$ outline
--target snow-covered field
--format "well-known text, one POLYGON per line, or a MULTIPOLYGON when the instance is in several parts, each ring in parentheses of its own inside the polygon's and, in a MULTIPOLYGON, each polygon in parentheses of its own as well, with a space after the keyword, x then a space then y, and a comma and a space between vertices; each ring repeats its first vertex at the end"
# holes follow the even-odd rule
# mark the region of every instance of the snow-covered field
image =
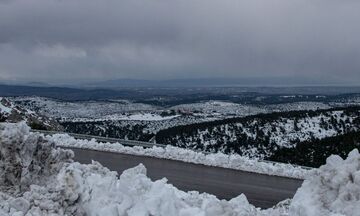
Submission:
POLYGON ((220 119, 233 116, 241 117, 263 113, 280 112, 310 110, 328 109, 332 107, 327 104, 319 102, 299 102, 279 104, 269 105, 248 105, 238 104, 230 102, 216 101, 208 101, 206 102, 200 103, 184 104, 171 107, 171 109, 176 110, 195 113, 195 115, 207 117, 216 117, 220 119))
POLYGON ((75 102, 68 102, 39 97, 14 97, 9 99, 17 104, 46 116, 60 119, 63 121, 110 121, 132 120, 135 121, 155 121, 168 120, 182 116, 175 114, 171 116, 164 117, 159 114, 163 111, 174 110, 178 112, 191 114, 203 118, 198 121, 208 121, 233 117, 240 117, 264 113, 298 110, 308 110, 327 109, 331 107, 327 104, 316 102, 302 102, 283 104, 258 106, 260 105, 246 105, 229 102, 219 101, 209 101, 201 103, 184 104, 175 106, 168 108, 163 108, 141 103, 134 103, 128 100, 110 101, 97 101, 75 102))
POLYGON ((114 134, 118 134, 115 132, 108 132, 116 128, 124 134, 118 138, 125 138, 128 136, 137 139, 143 136, 155 134, 159 131, 172 127, 204 122, 209 122, 228 118, 241 117, 263 113, 277 112, 295 110, 309 110, 326 109, 330 107, 324 103, 310 102, 302 102, 286 104, 270 105, 246 105, 220 101, 209 101, 201 103, 184 104, 168 108, 163 108, 145 104, 131 102, 127 100, 108 101, 69 102, 39 97, 15 97, 7 99, 28 110, 32 110, 40 114, 50 118, 55 118, 60 121, 68 132, 90 134, 94 134, 108 136, 109 133, 114 134), (131 130, 128 134, 124 132, 134 127, 142 129, 137 131, 131 130))
POLYGON ((94 119, 88 118, 75 118, 67 119, 69 118, 64 118, 60 121, 65 122, 78 122, 82 123, 87 122, 102 122, 107 121, 107 122, 111 121, 115 122, 122 121, 132 121, 136 123, 137 124, 146 123, 144 122, 162 121, 166 121, 170 120, 175 119, 181 116, 181 115, 162 116, 155 112, 146 112, 140 111, 142 112, 130 113, 120 113, 108 115, 106 115, 100 118, 92 118, 94 119))
POLYGON ((328 109, 333 107, 331 105, 320 102, 295 102, 293 103, 276 104, 272 105, 265 105, 264 107, 271 112, 283 112, 292 111, 311 110, 315 110, 328 109))
POLYGON ((77 119, 91 120, 96 119, 103 119, 116 120, 117 115, 121 118, 125 118, 122 114, 136 112, 147 111, 151 112, 158 108, 151 105, 136 103, 132 103, 129 101, 125 100, 109 102, 89 101, 83 102, 71 102, 59 101, 47 98, 37 97, 15 97, 10 100, 16 103, 27 108, 38 112, 41 114, 55 118, 66 120, 77 119))
POLYGON ((206 102, 200 103, 185 104, 174 106, 170 109, 177 110, 188 112, 194 112, 198 115, 206 116, 210 117, 213 116, 217 117, 232 116, 244 116, 267 112, 267 110, 259 107, 249 105, 245 105, 228 102, 216 101, 210 101, 206 102))
POLYGON ((244 216, 359 216, 360 188, 360 153, 356 150, 352 151, 346 161, 337 156, 332 156, 327 160, 327 164, 308 175, 303 185, 297 192, 293 200, 284 201, 273 208, 263 210, 256 208, 249 203, 244 195, 240 195, 229 201, 221 200, 210 194, 194 192, 182 192, 170 184, 164 179, 153 182, 146 175, 146 168, 142 165, 124 171, 119 178, 117 173, 110 171, 96 162, 86 165, 73 162, 73 153, 68 150, 56 149, 48 139, 38 134, 29 132, 29 128, 24 124, 0 124, 0 216, 43 216, 47 215, 56 216, 74 215, 79 216, 144 216, 148 215, 161 216, 232 216, 236 215, 244 216))

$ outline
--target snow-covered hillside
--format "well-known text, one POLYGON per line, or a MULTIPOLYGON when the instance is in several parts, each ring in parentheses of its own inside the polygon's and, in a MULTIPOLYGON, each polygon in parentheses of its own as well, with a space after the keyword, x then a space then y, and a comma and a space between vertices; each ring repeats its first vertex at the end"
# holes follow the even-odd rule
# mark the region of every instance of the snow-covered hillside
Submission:
POLYGON ((67 132, 87 134, 120 138, 125 139, 131 139, 147 141, 154 137, 157 132, 165 129, 178 126, 204 122, 208 122, 236 117, 243 117, 263 113, 267 113, 294 110, 316 110, 330 108, 326 104, 314 102, 301 102, 289 104, 267 105, 246 105, 220 101, 206 101, 202 103, 184 104, 168 108, 160 107, 139 103, 134 103, 127 100, 105 101, 67 102, 47 98, 37 97, 14 97, 8 99, 13 103, 26 109, 35 111, 49 118, 55 118, 61 123, 67 132))
POLYGON ((291 147, 300 142, 315 139, 319 139, 358 130, 360 129, 359 112, 358 108, 353 109, 318 111, 296 112, 268 114, 242 118, 229 119, 205 123, 189 125, 162 130, 156 134, 156 141, 159 143, 165 143, 186 148, 215 152, 219 151, 227 153, 233 152, 254 157, 262 157, 270 155, 273 151, 281 147, 291 147))
POLYGON ((78 120, 83 119, 84 121, 89 120, 99 119, 106 120, 117 120, 117 118, 123 119, 122 118, 126 117, 125 113, 128 113, 140 111, 153 111, 157 109, 156 107, 150 105, 137 103, 132 103, 126 100, 120 100, 109 102, 90 101, 82 102, 72 102, 60 101, 46 98, 38 97, 15 97, 9 99, 13 102, 27 108, 38 112, 49 117, 57 118, 64 121, 73 119, 78 120))
POLYGON ((37 129, 59 130, 63 130, 63 127, 56 121, 50 117, 45 116, 41 115, 34 111, 24 107, 15 104, 7 98, 4 98, 0 97, 0 121, 11 122, 17 122, 24 121, 29 125, 37 129))
POLYGON ((249 105, 245 105, 228 102, 216 101, 209 101, 201 103, 184 104, 171 107, 170 109, 175 110, 194 113, 195 115, 207 117, 222 117, 229 116, 227 117, 234 116, 244 116, 267 112, 267 110, 263 108, 249 105))
POLYGON ((261 216, 357 216, 359 211, 360 189, 358 178, 360 171, 360 153, 355 149, 346 160, 333 156, 329 158, 327 164, 307 177, 304 184, 297 192, 293 201, 288 200, 281 203, 273 208, 262 210, 256 208, 249 203, 244 195, 240 195, 229 201, 221 200, 210 194, 194 192, 182 192, 170 184, 164 179, 153 182, 146 175, 146 168, 142 165, 137 166, 122 173, 120 177, 114 172, 110 171, 96 162, 86 165, 80 164, 72 161, 73 153, 68 150, 55 149, 53 144, 43 137, 35 133, 29 133, 29 128, 24 124, 0 124, 0 215, 5 216, 43 216, 47 215, 56 216, 95 216, 99 215, 114 216, 138 216, 142 215, 167 216, 216 216, 220 215, 261 216))
POLYGON ((221 101, 205 101, 201 103, 184 104, 165 108, 139 103, 134 103, 127 100, 105 101, 70 102, 38 97, 15 97, 5 99, 11 106, 2 105, 2 109, 7 116, 11 107, 27 111, 14 116, 20 116, 16 122, 22 119, 28 120, 29 114, 39 116, 38 121, 31 121, 32 126, 45 125, 42 129, 57 129, 61 127, 53 120, 51 125, 57 125, 57 127, 48 127, 50 120, 54 117, 66 132, 101 136, 132 140, 136 140, 169 144, 184 148, 209 152, 236 153, 243 156, 265 158, 270 157, 282 148, 292 148, 301 142, 332 137, 358 130, 360 126, 359 112, 348 112, 346 108, 329 109, 330 105, 319 102, 301 102, 278 104, 239 104, 221 101))
MULTIPOLYGON (((183 117, 182 113, 186 116, 191 115, 195 117, 196 122, 210 121, 215 120, 233 117, 240 117, 264 113, 278 112, 296 110, 310 110, 327 109, 331 107, 326 104, 317 102, 301 102, 272 105, 246 105, 229 102, 219 101, 206 101, 202 103, 184 104, 167 108, 154 106, 140 103, 134 103, 128 100, 96 101, 74 102, 69 102, 39 97, 14 97, 9 99, 14 103, 22 106, 28 109, 36 111, 46 116, 56 118, 62 121, 70 122, 111 121, 131 120, 134 121, 164 121, 175 118, 183 117), (175 112, 171 115, 162 116, 162 114, 170 111, 175 112)), ((179 122, 187 120, 179 120, 179 122)))
POLYGON ((305 110, 311 110, 328 109, 332 107, 324 103, 318 102, 301 102, 289 103, 266 105, 247 105, 234 103, 230 102, 216 101, 208 101, 203 103, 183 104, 172 107, 170 109, 190 112, 200 116, 204 116, 227 117, 234 116, 241 117, 263 113, 280 112, 294 111, 305 110))
POLYGON ((100 120, 78 121, 67 121, 61 123, 64 127, 66 132, 72 133, 76 133, 110 137, 125 139, 149 141, 158 131, 172 127, 191 124, 196 123, 209 121, 209 118, 203 119, 202 117, 187 115, 189 116, 173 117, 150 116, 150 118, 158 118, 162 120, 144 120, 144 118, 141 120, 131 120, 127 119, 121 120, 100 120))

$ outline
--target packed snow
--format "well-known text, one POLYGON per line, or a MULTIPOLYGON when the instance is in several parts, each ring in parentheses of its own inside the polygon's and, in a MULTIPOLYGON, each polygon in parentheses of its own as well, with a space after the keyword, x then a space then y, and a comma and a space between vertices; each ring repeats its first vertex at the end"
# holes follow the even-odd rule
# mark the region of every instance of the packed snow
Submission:
POLYGON ((360 211, 360 154, 356 149, 344 160, 337 156, 332 156, 327 160, 327 164, 315 171, 310 173, 301 187, 296 193, 293 200, 287 200, 280 203, 273 208, 263 210, 256 208, 249 203, 245 195, 240 195, 228 201, 218 199, 214 196, 206 193, 180 191, 164 179, 152 181, 146 176, 146 168, 141 164, 125 171, 119 176, 96 162, 86 165, 72 161, 73 151, 56 148, 52 140, 37 133, 30 133, 28 127, 23 123, 16 124, 0 123, 0 216, 68 216, 72 215, 79 216, 147 216, 151 215, 158 216, 233 216, 237 215, 242 216, 358 216, 360 211))
MULTIPOLYGON (((141 164, 136 167, 125 171, 118 177, 117 173, 110 171, 96 162, 86 165, 72 162, 73 153, 68 150, 55 149, 52 143, 37 134, 29 133, 29 128, 24 124, 0 124, 0 168, 1 172, 0 179, 0 215, 5 216, 43 216, 47 215, 56 216, 68 215, 87 216, 97 216, 101 215, 112 216, 140 216, 151 215, 162 216, 177 215, 182 216, 207 215, 211 216, 224 215, 264 215, 262 211, 249 204, 245 196, 241 195, 229 201, 219 200, 215 196, 204 193, 192 192, 184 192, 167 183, 166 178, 153 182, 146 175, 146 168, 141 164)), ((281 207, 277 209, 270 209, 271 213, 284 211, 281 207)))
POLYGON ((297 192, 293 199, 290 211, 290 215, 309 216, 327 215, 332 216, 339 216, 343 215, 350 216, 356 216, 360 215, 360 156, 359 151, 356 149, 349 153, 348 158, 344 160, 339 156, 333 155, 328 158, 326 164, 322 166, 310 177, 306 179, 302 186, 297 192))

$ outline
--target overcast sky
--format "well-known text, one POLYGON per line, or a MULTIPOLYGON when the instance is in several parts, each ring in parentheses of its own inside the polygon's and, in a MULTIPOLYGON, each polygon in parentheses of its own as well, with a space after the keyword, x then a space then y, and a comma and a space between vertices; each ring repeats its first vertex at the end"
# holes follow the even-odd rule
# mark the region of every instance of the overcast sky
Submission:
POLYGON ((360 1, 356 0, 0 0, 0 80, 25 80, 53 82, 116 79, 121 78, 154 79, 221 77, 302 77, 352 83, 360 82, 360 1))

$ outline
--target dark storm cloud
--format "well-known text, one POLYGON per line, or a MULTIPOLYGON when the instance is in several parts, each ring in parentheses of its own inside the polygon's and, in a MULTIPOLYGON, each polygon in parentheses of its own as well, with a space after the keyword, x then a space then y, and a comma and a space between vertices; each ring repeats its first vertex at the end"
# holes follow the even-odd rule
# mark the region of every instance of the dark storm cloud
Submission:
POLYGON ((360 25, 358 25, 360 5, 360 1, 320 0, 307 0, 303 1, 287 0, 172 0, 11 0, 0 0, 0 79, 36 79, 46 81, 129 78, 139 78, 144 79, 157 78, 212 77, 250 77, 263 76, 267 77, 292 76, 344 81, 360 82, 360 25))

